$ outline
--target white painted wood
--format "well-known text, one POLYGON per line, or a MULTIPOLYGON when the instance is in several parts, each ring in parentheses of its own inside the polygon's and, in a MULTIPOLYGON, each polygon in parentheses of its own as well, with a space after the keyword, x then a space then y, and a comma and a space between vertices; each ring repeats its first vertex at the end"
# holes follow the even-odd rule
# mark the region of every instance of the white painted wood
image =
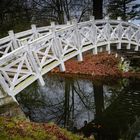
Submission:
POLYGON ((117 20, 121 21, 123 19, 121 17, 117 17, 117 20))
POLYGON ((37 39, 39 36, 37 29, 35 24, 32 24, 31 27, 32 31, 34 35, 34 39, 37 39))
POLYGON ((95 17, 93 16, 90 17, 91 23, 91 33, 90 38, 94 47, 93 48, 93 54, 97 54, 98 52, 97 47, 96 43, 97 45, 97 26, 95 24, 95 17))
POLYGON ((60 66, 60 71, 64 72, 66 70, 64 62, 61 62, 59 68, 60 66))
POLYGON ((10 41, 10 37, 8 36, 0 39, 0 44, 3 44, 10 41))
POLYGON ((17 41, 17 39, 16 38, 13 30, 12 30, 8 32, 9 34, 9 36, 13 43, 14 49, 17 49, 19 47, 17 41))
POLYGON ((127 49, 130 49, 131 48, 131 44, 129 42, 127 45, 127 49))
POLYGON ((135 51, 138 51, 139 50, 139 46, 138 45, 135 47, 135 51))
POLYGON ((81 50, 82 49, 81 42, 81 37, 79 32, 77 20, 75 19, 73 19, 72 22, 73 26, 74 24, 75 33, 74 37, 75 45, 77 48, 79 53, 77 57, 78 61, 83 61, 83 58, 81 50))
POLYGON ((29 30, 20 32, 15 34, 15 37, 18 38, 24 38, 26 36, 30 36, 28 35, 32 34, 32 30, 31 29, 29 30))
POLYGON ((34 69, 35 72, 37 77, 38 77, 39 81, 39 84, 43 86, 45 85, 45 83, 42 76, 38 66, 37 65, 36 61, 35 60, 33 54, 31 49, 30 51, 30 47, 27 43, 26 45, 28 45, 26 47, 27 51, 30 61, 31 64, 34 69))
POLYGON ((71 25, 71 22, 69 21, 67 21, 67 25, 71 25))
POLYGON ((83 22, 79 23, 75 20, 73 20, 71 25, 69 21, 66 25, 56 25, 53 21, 50 26, 38 28, 34 25, 31 26, 32 29, 20 33, 14 34, 13 31, 9 31, 9 36, 2 39, 0 39, 0 84, 5 91, 11 96, 13 97, 25 88, 36 80, 38 80, 43 86, 45 83, 42 76, 43 75, 53 69, 54 67, 59 66, 61 71, 65 71, 65 62, 73 57, 77 56, 78 61, 83 61, 82 53, 89 50, 93 50, 96 55, 99 49, 97 48, 99 47, 103 48, 105 46, 108 53, 111 53, 111 44, 117 44, 117 49, 121 49, 121 44, 127 44, 126 48, 130 49, 131 45, 135 45, 135 51, 139 51, 140 41, 140 27, 131 23, 126 22, 122 21, 120 17, 116 20, 111 20, 107 17, 101 20, 95 20, 94 17, 90 17, 90 21, 83 22))

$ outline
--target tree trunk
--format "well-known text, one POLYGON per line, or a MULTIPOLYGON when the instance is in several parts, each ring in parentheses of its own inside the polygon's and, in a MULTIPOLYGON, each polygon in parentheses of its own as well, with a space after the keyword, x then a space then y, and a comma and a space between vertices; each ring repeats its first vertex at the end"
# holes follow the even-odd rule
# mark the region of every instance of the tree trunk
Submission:
POLYGON ((64 95, 65 93, 64 102, 64 127, 67 127, 69 125, 69 121, 70 113, 69 106, 70 92, 70 83, 69 79, 65 79, 65 91, 64 95))
POLYGON ((58 16, 58 22, 59 24, 63 24, 64 22, 64 16, 63 5, 63 1, 61 0, 57 0, 56 3, 58 16))
POLYGON ((123 20, 126 20, 126 1, 124 0, 123 3, 123 20))
POLYGON ((94 92, 95 107, 96 113, 95 115, 96 119, 100 119, 102 115, 104 108, 104 100, 103 89, 103 85, 101 84, 93 84, 94 92))
POLYGON ((63 6, 64 4, 64 10, 66 15, 67 21, 70 21, 70 16, 69 7, 68 0, 65 0, 63 6))
POLYGON ((103 0, 93 0, 93 16, 95 16, 95 19, 102 19, 103 17, 103 0))

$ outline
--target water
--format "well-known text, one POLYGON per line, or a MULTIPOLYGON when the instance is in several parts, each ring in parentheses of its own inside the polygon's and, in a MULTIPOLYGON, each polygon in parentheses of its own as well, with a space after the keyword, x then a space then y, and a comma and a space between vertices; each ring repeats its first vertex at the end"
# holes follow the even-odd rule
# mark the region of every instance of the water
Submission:
MULTIPOLYGON (((96 139, 103 140, 116 140, 120 139, 127 140, 139 139, 140 131, 140 80, 136 79, 120 79, 108 82, 100 80, 100 81, 89 80, 85 79, 65 78, 58 76, 46 76, 46 83, 45 87, 39 87, 37 83, 35 83, 31 86, 26 89, 21 93, 17 95, 17 99, 26 116, 30 118, 30 120, 37 122, 54 122, 61 126, 73 131, 77 128, 79 130, 82 130, 79 128, 83 127, 85 119, 88 123, 84 130, 96 135, 96 139)), ((81 131, 77 132, 81 134, 81 131)))

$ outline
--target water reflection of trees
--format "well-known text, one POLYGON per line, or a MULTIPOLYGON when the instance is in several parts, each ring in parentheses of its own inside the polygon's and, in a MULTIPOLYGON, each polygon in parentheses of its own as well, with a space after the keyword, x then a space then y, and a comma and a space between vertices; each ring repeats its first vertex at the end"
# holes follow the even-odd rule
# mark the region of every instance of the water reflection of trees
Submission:
POLYGON ((140 85, 139 81, 135 80, 121 80, 119 85, 115 86, 106 86, 101 83, 96 84, 88 80, 84 80, 68 78, 64 78, 57 76, 46 76, 46 87, 38 87, 36 83, 31 86, 25 90, 18 96, 18 100, 20 104, 28 116, 34 121, 39 121, 44 122, 53 121, 58 124, 62 126, 72 128, 77 123, 80 127, 85 119, 89 121, 93 120, 103 125, 102 135, 108 134, 117 137, 121 136, 125 139, 128 139, 128 133, 131 129, 131 126, 136 122, 135 118, 140 116, 140 89, 139 85, 140 85))
POLYGON ((140 86, 139 88, 140 82, 136 80, 135 81, 131 81, 129 80, 128 84, 122 87, 120 91, 120 88, 113 88, 109 89, 112 90, 112 94, 114 94, 113 99, 113 100, 103 113, 102 119, 100 120, 102 123, 106 131, 110 132, 113 134, 111 135, 116 135, 128 140, 128 139, 127 135, 131 125, 135 122, 135 116, 140 116, 140 86), (115 95, 115 99, 114 97, 115 95))
POLYGON ((83 80, 74 80, 71 78, 63 78, 55 76, 56 77, 46 77, 46 86, 44 87, 39 87, 36 83, 29 87, 20 94, 19 94, 17 98, 22 107, 27 115, 29 116, 31 120, 36 121, 44 121, 42 122, 49 121, 53 121, 60 125, 64 126, 65 127, 77 125, 74 123, 78 121, 81 123, 80 117, 81 118, 82 118, 90 121, 93 117, 94 107, 94 103, 93 90, 92 83, 89 81, 83 82, 83 80))

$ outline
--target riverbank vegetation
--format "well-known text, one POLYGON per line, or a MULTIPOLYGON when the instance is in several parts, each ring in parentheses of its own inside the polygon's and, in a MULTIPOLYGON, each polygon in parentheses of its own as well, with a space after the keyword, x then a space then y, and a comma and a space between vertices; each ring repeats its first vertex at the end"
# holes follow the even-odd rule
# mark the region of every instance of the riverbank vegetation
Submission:
MULTIPOLYGON (((56 125, 52 123, 35 123, 31 122, 18 118, 0 117, 0 140, 89 140, 86 138, 84 138, 81 136, 76 135, 71 133, 64 129, 60 128, 56 125)), ((90 139, 93 140, 94 140, 94 138, 90 139)))

